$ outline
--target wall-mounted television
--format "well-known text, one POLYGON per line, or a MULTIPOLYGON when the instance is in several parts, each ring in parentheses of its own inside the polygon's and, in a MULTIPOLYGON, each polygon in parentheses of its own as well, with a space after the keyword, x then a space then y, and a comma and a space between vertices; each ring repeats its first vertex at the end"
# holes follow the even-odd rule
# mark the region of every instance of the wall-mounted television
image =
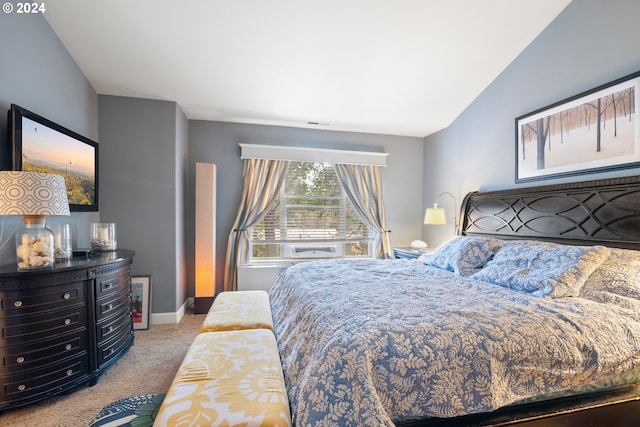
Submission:
POLYGON ((36 171, 63 175, 66 182, 70 211, 98 211, 98 144, 91 140, 19 106, 12 104, 9 113, 8 127, 11 146, 12 166, 13 170, 36 171))

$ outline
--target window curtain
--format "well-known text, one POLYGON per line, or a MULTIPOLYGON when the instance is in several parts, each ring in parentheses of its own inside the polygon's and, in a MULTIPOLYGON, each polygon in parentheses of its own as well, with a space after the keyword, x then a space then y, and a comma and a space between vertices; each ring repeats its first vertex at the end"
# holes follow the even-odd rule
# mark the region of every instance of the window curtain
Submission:
POLYGON ((249 240, 248 229, 260 221, 264 216, 277 196, 284 179, 288 165, 288 161, 249 158, 243 160, 243 187, 240 205, 233 227, 228 239, 224 277, 224 291, 237 290, 237 266, 246 262, 249 256, 249 240))
POLYGON ((348 164, 335 163, 334 168, 343 188, 358 214, 365 223, 376 232, 375 245, 374 244, 376 258, 392 258, 391 250, 386 221, 382 191, 381 166, 348 164))

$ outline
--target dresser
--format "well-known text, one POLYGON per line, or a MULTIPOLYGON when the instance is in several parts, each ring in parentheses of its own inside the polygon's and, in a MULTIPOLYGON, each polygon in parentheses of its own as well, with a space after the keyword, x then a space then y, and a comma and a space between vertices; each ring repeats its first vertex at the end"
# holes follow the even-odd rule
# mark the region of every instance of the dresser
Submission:
POLYGON ((67 391, 84 384, 94 385, 102 372, 122 356, 134 341, 131 312, 130 267, 135 252, 129 250, 118 250, 89 257, 74 258, 67 262, 59 263, 52 269, 19 272, 14 265, 0 267, 0 369, 0 411, 28 404, 67 391))

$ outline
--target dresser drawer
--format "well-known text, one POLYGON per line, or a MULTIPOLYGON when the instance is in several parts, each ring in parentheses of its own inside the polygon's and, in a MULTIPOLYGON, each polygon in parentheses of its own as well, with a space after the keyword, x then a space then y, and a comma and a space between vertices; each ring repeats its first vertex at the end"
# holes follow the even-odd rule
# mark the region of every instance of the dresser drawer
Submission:
POLYGON ((85 288, 85 282, 80 281, 71 283, 42 288, 16 291, 7 291, 0 293, 0 316, 4 317, 38 313, 41 312, 85 303, 86 299, 85 288))
POLYGON ((130 288, 123 288, 117 288, 117 292, 109 294, 108 297, 97 300, 96 313, 96 317, 98 322, 111 316, 126 310, 130 311, 131 307, 130 296, 131 293, 130 288))
POLYGON ((115 336, 112 340, 106 341, 98 346, 98 367, 100 368, 118 355, 122 351, 129 346, 130 343, 133 338, 133 331, 127 330, 123 330, 119 336, 115 336))
POLYGON ((16 316, 6 319, 1 326, 0 347, 15 345, 21 345, 27 342, 33 342, 36 340, 46 339, 56 335, 65 334, 75 331, 86 330, 86 306, 77 306, 36 315, 22 316, 16 316))
POLYGON ((74 381, 79 380, 88 375, 88 358, 80 355, 71 359, 67 359, 59 363, 37 370, 29 371, 28 375, 16 375, 3 379, 3 401, 11 400, 15 401, 32 397, 42 393, 48 393, 54 390, 58 387, 64 386, 74 381))
POLYGON ((97 328, 97 340, 98 344, 110 339, 119 334, 124 330, 130 331, 132 323, 131 313, 129 305, 125 305, 117 312, 113 312, 114 316, 104 321, 98 323, 97 328))
POLYGON ((95 284, 96 299, 101 299, 112 295, 119 292, 123 289, 130 289, 130 277, 128 268, 116 273, 106 275, 102 277, 97 277, 95 284))
POLYGON ((87 343, 87 335, 86 331, 77 331, 69 335, 57 337, 53 339, 43 340, 22 345, 4 348, 2 352, 2 364, 0 367, 0 376, 12 375, 35 369, 62 359, 74 356, 82 353, 86 353, 87 343))

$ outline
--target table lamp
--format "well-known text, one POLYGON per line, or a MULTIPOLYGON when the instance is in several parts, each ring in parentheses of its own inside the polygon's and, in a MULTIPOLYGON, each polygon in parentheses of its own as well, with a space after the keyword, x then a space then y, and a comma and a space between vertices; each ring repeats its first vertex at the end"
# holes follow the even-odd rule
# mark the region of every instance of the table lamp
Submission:
POLYGON ((24 226, 16 231, 16 243, 17 265, 19 270, 29 270, 54 267, 54 234, 45 227, 46 216, 53 216, 70 215, 64 176, 38 172, 14 171, 0 171, 0 215, 23 215, 24 226))

